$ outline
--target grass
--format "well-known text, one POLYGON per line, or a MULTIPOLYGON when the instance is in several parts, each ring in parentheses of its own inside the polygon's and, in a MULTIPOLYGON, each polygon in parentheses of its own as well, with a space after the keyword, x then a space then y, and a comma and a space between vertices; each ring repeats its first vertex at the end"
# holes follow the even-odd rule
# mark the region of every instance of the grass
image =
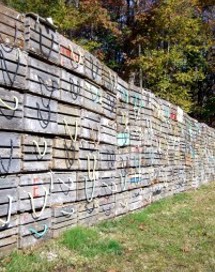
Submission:
POLYGON ((90 228, 82 227, 76 227, 66 232, 58 239, 52 240, 39 248, 32 251, 20 252, 16 252, 5 258, 0 261, 0 272, 43 272, 47 271, 58 272, 128 272, 139 272, 150 271, 169 272, 173 271, 190 272, 215 272, 215 183, 211 183, 210 185, 204 186, 198 190, 177 195, 157 202, 140 211, 125 216, 117 219, 104 222, 90 228))

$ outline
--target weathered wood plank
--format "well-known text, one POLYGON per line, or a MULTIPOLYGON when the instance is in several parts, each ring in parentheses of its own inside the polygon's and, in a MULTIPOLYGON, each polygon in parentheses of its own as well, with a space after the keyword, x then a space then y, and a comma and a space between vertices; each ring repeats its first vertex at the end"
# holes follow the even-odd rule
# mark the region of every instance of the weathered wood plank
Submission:
POLYGON ((54 99, 52 98, 59 99, 60 97, 60 70, 57 66, 51 65, 35 58, 29 56, 28 60, 28 81, 29 91, 33 93, 33 94, 37 94, 46 97, 50 99, 54 99))
POLYGON ((102 66, 103 66, 98 59, 93 56, 93 55, 88 52, 85 51, 84 54, 84 72, 86 77, 95 82, 101 85, 102 81, 102 66))
POLYGON ((77 170, 79 166, 78 164, 79 154, 79 146, 78 142, 73 142, 72 140, 57 138, 54 139, 53 150, 53 163, 52 168, 56 170, 56 169, 63 170, 77 170))
POLYGON ((22 170, 25 171, 34 171, 45 170, 47 171, 51 168, 52 164, 52 139, 24 134, 22 136, 22 170))
POLYGON ((34 96, 29 94, 25 94, 24 105, 24 129, 28 131, 44 133, 51 134, 57 134, 57 128, 58 130, 57 123, 57 101, 37 96, 34 96))
POLYGON ((4 86, 13 87, 15 87, 21 89, 27 89, 27 83, 26 79, 27 73, 27 55, 26 53, 15 48, 9 50, 7 46, 6 46, 2 44, 0 46, 0 84, 4 86))
POLYGON ((83 76, 84 74, 85 76, 84 61, 84 57, 85 51, 79 46, 74 43, 70 40, 64 37, 58 33, 59 42, 60 46, 60 65, 83 76))
POLYGON ((26 31, 25 40, 25 50, 32 53, 37 55, 44 59, 54 63, 59 63, 59 43, 57 34, 53 26, 43 19, 36 15, 31 14, 27 14, 26 16, 25 23, 25 33, 26 31))
POLYGON ((6 45, 10 48, 17 47, 23 49, 24 47, 24 19, 22 15, 14 10, 11 9, 5 6, 0 4, 0 35, 1 43, 5 44, 6 45))

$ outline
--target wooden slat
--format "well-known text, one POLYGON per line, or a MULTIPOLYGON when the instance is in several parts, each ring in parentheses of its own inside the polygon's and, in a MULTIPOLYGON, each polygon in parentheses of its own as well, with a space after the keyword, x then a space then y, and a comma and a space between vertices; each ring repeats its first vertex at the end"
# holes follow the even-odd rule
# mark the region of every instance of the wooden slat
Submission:
POLYGON ((69 72, 64 69, 61 69, 61 95, 60 99, 65 102, 70 104, 79 106, 83 106, 83 86, 84 82, 83 79, 80 78, 69 72))
POLYGON ((85 51, 79 46, 68 39, 64 37, 58 33, 58 37, 60 45, 60 65, 64 67, 65 67, 71 71, 72 71, 81 75, 85 75, 84 64, 84 57, 85 51))
POLYGON ((45 98, 28 94, 25 94, 24 111, 24 128, 26 131, 30 131, 51 134, 57 134, 57 101, 52 100, 45 98))
POLYGON ((95 82, 101 85, 102 83, 102 66, 103 66, 98 59, 93 56, 93 55, 88 52, 85 51, 84 56, 84 72, 86 77, 95 82))
POLYGON ((32 53, 33 54, 37 55, 45 60, 47 60, 54 63, 59 63, 59 43, 57 34, 54 28, 49 24, 40 19, 39 17, 28 14, 27 16, 26 14, 25 25, 25 50, 32 53))
POLYGON ((63 170, 76 170, 78 169, 79 149, 79 144, 76 142, 75 144, 72 140, 64 139, 56 138, 55 140, 54 138, 53 153, 53 163, 52 168, 56 170, 56 169, 63 170))
POLYGON ((23 135, 22 136, 22 156, 23 154, 22 169, 24 171, 35 171, 44 170, 48 171, 51 167, 52 157, 52 139, 37 137, 39 136, 33 136, 25 134, 23 135), (39 147, 39 150, 36 144, 37 143, 39 147))
POLYGON ((27 83, 26 79, 27 73, 27 55, 26 53, 15 48, 10 50, 5 45, 1 44, 0 49, 0 84, 4 86, 13 87, 15 87, 21 89, 26 89, 27 87, 27 83))
POLYGON ((13 47, 17 47, 23 49, 24 47, 24 17, 20 14, 14 10, 11 9, 5 6, 0 4, 0 42, 3 43, 11 48, 13 47))
POLYGON ((50 99, 54 99, 52 98, 59 99, 60 97, 60 69, 56 66, 45 63, 44 62, 33 57, 29 56, 28 67, 28 83, 29 91, 33 93, 33 94, 37 94, 50 99))

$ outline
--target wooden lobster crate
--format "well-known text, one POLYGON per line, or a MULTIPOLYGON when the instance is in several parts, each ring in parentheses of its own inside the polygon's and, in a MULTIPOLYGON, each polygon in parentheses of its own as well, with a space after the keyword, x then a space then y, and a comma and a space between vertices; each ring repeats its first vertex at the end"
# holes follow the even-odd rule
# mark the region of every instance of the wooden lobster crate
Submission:
POLYGON ((70 204, 62 205, 56 205, 51 208, 52 210, 52 216, 51 221, 52 221, 51 225, 52 233, 53 237, 58 237, 62 232, 71 228, 75 226, 77 226, 78 214, 78 204, 76 203, 68 203, 70 204))
POLYGON ((26 79, 27 75, 27 55, 25 52, 18 50, 20 49, 15 48, 8 50, 8 47, 2 44, 0 44, 0 84, 11 88, 27 89, 27 83, 26 79))
POLYGON ((23 94, 14 91, 10 91, 0 87, 0 128, 6 130, 22 130, 23 128, 23 94))
POLYGON ((116 216, 120 216, 120 215, 128 213, 128 192, 126 191, 124 192, 118 193, 115 195, 116 203, 115 210, 115 214, 116 216))
POLYGON ((81 112, 80 131, 80 138, 83 139, 87 140, 92 143, 94 143, 95 146, 99 144, 101 135, 100 133, 101 121, 101 117, 99 114, 82 109, 81 112))
POLYGON ((59 64, 59 42, 57 33, 55 29, 55 26, 50 23, 47 19, 42 18, 37 15, 32 13, 28 13, 25 17, 25 50, 47 61, 49 61, 53 63, 59 64))
POLYGON ((85 52, 81 47, 74 43, 70 40, 61 35, 62 34, 57 33, 59 41, 60 49, 60 54, 59 56, 60 60, 60 64, 61 66, 66 68, 73 72, 74 72, 83 76, 85 75, 84 62, 84 56, 85 52))
POLYGON ((51 206, 58 206, 63 205, 69 203, 75 202, 77 198, 77 176, 76 172, 51 172, 50 174, 52 178, 51 194, 50 198, 51 198, 50 202, 51 206))
POLYGON ((139 149, 142 145, 143 140, 144 142, 143 134, 143 130, 141 126, 129 126, 130 138, 130 144, 131 148, 135 149, 139 149))
POLYGON ((24 47, 24 16, 16 11, 5 6, 0 4, 0 42, 8 47, 8 49, 17 47, 23 49, 24 47))
POLYGON ((79 202, 78 205, 78 225, 83 225, 90 226, 98 222, 99 214, 99 208, 98 201, 99 200, 95 199, 90 202, 84 201, 79 202))
POLYGON ((61 69, 61 92, 60 99, 64 102, 81 107, 82 107, 84 98, 83 97, 84 89, 83 91, 84 80, 76 76, 70 72, 66 71, 65 69, 61 69))
POLYGON ((103 111, 103 115, 108 118, 114 121, 116 120, 117 104, 117 99, 115 94, 113 94, 109 91, 103 91, 103 97, 102 101, 103 111))
POLYGON ((81 107, 90 111, 95 112, 101 115, 102 113, 103 115, 103 93, 104 91, 97 85, 87 80, 86 79, 83 83, 83 86, 81 94, 82 96, 82 102, 81 107))
MULTIPOLYGON (((99 196, 109 196, 125 190, 126 190, 126 186, 122 181, 118 171, 116 170, 108 170, 103 171, 100 171, 99 173, 100 191, 99 196)), ((122 178, 123 180, 123 177, 122 178)))
POLYGON ((118 77, 117 90, 117 98, 122 102, 125 104, 125 109, 127 109, 129 102, 129 84, 121 79, 122 78, 118 77))
POLYGON ((100 143, 104 143, 109 144, 115 146, 117 146, 117 126, 115 121, 113 120, 108 119, 105 117, 101 117, 101 128, 100 135, 101 135, 100 139, 100 143))
POLYGON ((18 247, 23 248, 34 245, 42 240, 50 239, 51 235, 50 231, 51 221, 50 196, 50 192, 52 185, 52 178, 49 172, 38 174, 40 173, 22 175, 20 176, 19 189, 18 187, 19 199, 19 203, 18 207, 19 215, 19 240, 18 247))
POLYGON ((72 140, 71 139, 55 138, 53 141, 53 162, 52 169, 57 170, 70 170, 68 171, 77 170, 79 167, 79 143, 72 140))
POLYGON ((50 99, 59 99, 60 97, 60 70, 57 66, 51 65, 34 57, 29 56, 28 69, 28 81, 29 91, 33 93, 33 94, 37 94, 47 98, 50 99))
POLYGON ((105 65, 102 65, 102 86, 103 86, 109 91, 114 94, 116 94, 117 87, 118 77, 117 73, 114 72, 109 68, 105 65))
POLYGON ((103 64, 95 57, 91 54, 89 52, 85 51, 84 54, 84 74, 87 78, 100 85, 102 85, 102 74, 103 64))
POLYGON ((80 137, 81 125, 81 119, 80 121, 81 112, 80 108, 71 105, 59 103, 58 106, 58 113, 57 117, 58 129, 58 134, 60 135, 69 137, 72 141, 76 142, 80 137))
POLYGON ((58 133, 57 116, 58 108, 57 110, 58 105, 57 101, 53 100, 53 99, 36 96, 27 93, 25 94, 24 105, 24 129, 25 131, 36 132, 46 134, 52 134, 57 135, 58 133))
POLYGON ((98 219, 100 221, 115 217, 116 202, 116 198, 114 194, 110 195, 107 196, 103 197, 102 197, 98 199, 99 206, 99 210, 98 219))
POLYGON ((31 247, 44 241, 45 241, 49 240, 52 236, 51 225, 51 210, 50 208, 46 208, 43 213, 38 219, 33 217, 31 213, 23 213, 19 214, 19 225, 18 248, 21 249, 28 247, 31 247))
POLYGON ((50 207, 51 200, 50 195, 51 189, 53 186, 53 180, 50 172, 45 172, 47 173, 40 173, 24 174, 20 175, 19 186, 18 188, 19 198, 18 212, 23 213, 27 212, 31 213, 33 217, 38 218, 43 214, 44 209, 50 207))
POLYGON ((138 189, 129 190, 128 193, 128 211, 132 211, 143 207, 144 203, 143 202, 143 197, 142 188, 138 188, 138 189))
POLYGON ((99 146, 100 145, 97 145, 92 142, 81 140, 80 144, 79 155, 79 170, 85 171, 89 171, 90 168, 93 167, 93 169, 98 170, 100 169, 99 152, 98 150, 99 146))
POLYGON ((142 92, 141 88, 138 87, 130 84, 129 87, 129 114, 130 124, 133 126, 138 125, 136 126, 140 126, 141 124, 141 115, 143 114, 146 103, 143 99, 142 92))
POLYGON ((9 174, 14 173, 19 173, 21 169, 21 135, 17 133, 15 133, 0 131, 0 148, 1 152, 0 157, 0 176, 9 174))
POLYGON ((160 184, 155 184, 151 187, 152 193, 152 202, 154 202, 171 195, 173 195, 174 192, 170 189, 172 188, 167 184, 163 183, 158 183, 160 184))
POLYGON ((45 170, 47 171, 51 169, 52 163, 52 139, 48 138, 35 136, 36 135, 23 134, 22 137, 22 169, 24 172, 29 171, 36 171, 45 170))
POLYGON ((16 188, 17 188, 18 184, 18 178, 15 176, 7 176, 6 178, 4 177, 0 177, 0 256, 17 247, 17 242, 18 224, 17 215, 17 206, 18 196, 16 188))
POLYGON ((117 147, 113 145, 107 144, 100 144, 99 147, 99 168, 103 170, 115 170, 116 168, 116 161, 117 147))
POLYGON ((95 198, 99 196, 100 192, 100 184, 99 173, 97 170, 93 171, 93 169, 91 169, 86 172, 87 171, 79 171, 77 174, 77 201, 81 201, 83 200, 87 202, 88 203, 90 203, 95 200, 95 198))

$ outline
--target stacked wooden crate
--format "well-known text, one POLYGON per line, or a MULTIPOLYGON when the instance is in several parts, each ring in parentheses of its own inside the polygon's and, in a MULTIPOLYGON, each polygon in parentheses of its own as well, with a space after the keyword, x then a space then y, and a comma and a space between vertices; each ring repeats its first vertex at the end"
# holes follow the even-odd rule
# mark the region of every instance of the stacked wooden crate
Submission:
POLYGON ((90 225, 102 220, 114 217, 145 206, 152 202, 169 195, 197 187, 201 184, 215 179, 215 131, 191 118, 178 107, 157 97, 149 91, 129 84, 92 55, 57 32, 55 27, 47 20, 32 13, 24 15, 0 5, 0 157, 0 254, 17 247, 22 248, 59 235, 62 231, 78 224, 90 225))

